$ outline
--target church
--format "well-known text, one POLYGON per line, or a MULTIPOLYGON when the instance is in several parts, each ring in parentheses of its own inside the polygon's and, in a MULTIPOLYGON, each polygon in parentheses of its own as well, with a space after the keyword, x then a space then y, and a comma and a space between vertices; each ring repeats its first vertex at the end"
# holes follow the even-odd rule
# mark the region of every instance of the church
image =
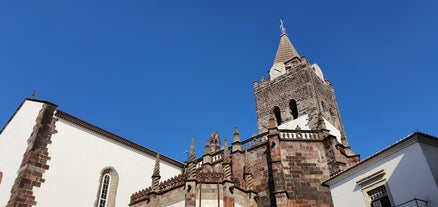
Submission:
POLYGON ((102 207, 129 206, 133 207, 166 206, 178 207, 221 206, 225 207, 312 206, 328 207, 333 205, 329 187, 321 185, 326 180, 360 162, 360 156, 351 150, 345 134, 333 86, 324 77, 322 69, 315 63, 311 63, 295 49, 282 25, 279 44, 267 79, 262 79, 253 83, 257 118, 258 133, 248 138, 240 137, 239 130, 235 127, 233 140, 222 140, 217 132, 213 132, 205 145, 202 155, 196 153, 193 139, 190 151, 189 159, 183 163, 139 145, 58 109, 57 105, 46 100, 25 99, 0 132, 0 206, 14 207, 19 206, 91 206, 102 207))

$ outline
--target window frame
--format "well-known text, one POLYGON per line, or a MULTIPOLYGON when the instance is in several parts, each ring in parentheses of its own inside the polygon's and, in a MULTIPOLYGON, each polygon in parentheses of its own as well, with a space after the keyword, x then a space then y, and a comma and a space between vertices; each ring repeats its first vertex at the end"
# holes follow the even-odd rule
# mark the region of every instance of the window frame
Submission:
POLYGON ((371 196, 367 193, 373 190, 377 189, 383 186, 383 187, 386 191, 390 204, 393 207, 394 203, 391 195, 390 190, 387 184, 387 176, 388 176, 384 169, 382 169, 365 177, 357 181, 356 184, 360 186, 367 207, 372 207, 372 202, 376 200, 371 200, 371 196))
POLYGON ((115 207, 115 204, 117 192, 119 177, 117 171, 112 167, 106 167, 100 172, 98 189, 97 191, 96 200, 94 206, 97 207, 115 207), (106 181, 105 177, 106 178, 110 178, 108 180, 105 198, 104 200, 105 204, 101 205, 102 197, 102 193, 104 193, 104 189, 106 181))

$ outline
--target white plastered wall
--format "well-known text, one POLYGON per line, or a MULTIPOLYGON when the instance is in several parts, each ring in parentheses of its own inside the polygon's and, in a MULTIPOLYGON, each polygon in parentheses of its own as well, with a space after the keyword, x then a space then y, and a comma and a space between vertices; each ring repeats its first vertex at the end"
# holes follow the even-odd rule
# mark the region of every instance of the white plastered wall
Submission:
MULTIPOLYGON (((100 175, 102 170, 107 167, 112 167, 117 171, 119 178, 116 199, 116 206, 128 206, 131 194, 147 187, 151 186, 151 178, 156 158, 131 148, 61 119, 56 122, 57 133, 52 136, 52 143, 49 147, 49 155, 51 159, 48 164, 50 167, 43 176, 46 180, 41 187, 34 190, 38 206, 44 207, 49 206, 64 206, 68 207, 87 206, 92 206, 95 204, 98 192, 100 175)), ((182 171, 177 167, 161 161, 160 167, 161 181, 168 179, 180 173, 182 171)))
POLYGON ((360 186, 355 182, 381 170, 385 170, 386 184, 394 205, 398 205, 411 199, 416 198, 425 199, 429 201, 428 206, 438 206, 438 188, 434 180, 420 147, 417 142, 390 155, 370 165, 334 184, 330 187, 333 200, 335 207, 348 207, 352 206, 359 207, 366 207, 367 203, 360 186))
MULTIPOLYGON (((277 127, 280 129, 284 129, 295 130, 298 125, 301 129, 302 130, 310 130, 310 129, 308 125, 308 114, 301 116, 296 119, 286 122, 277 127)), ((324 120, 326 127, 329 131, 329 133, 335 136, 339 143, 343 143, 341 141, 341 134, 339 130, 327 120, 324 117, 324 120)))
POLYGON ((27 141, 31 134, 35 125, 37 116, 42 107, 43 103, 30 101, 26 100, 4 129, 0 136, 0 170, 4 174, 0 186, 0 206, 6 206, 7 203, 10 197, 10 192, 17 176, 17 172, 22 161, 24 153, 27 147, 27 141))

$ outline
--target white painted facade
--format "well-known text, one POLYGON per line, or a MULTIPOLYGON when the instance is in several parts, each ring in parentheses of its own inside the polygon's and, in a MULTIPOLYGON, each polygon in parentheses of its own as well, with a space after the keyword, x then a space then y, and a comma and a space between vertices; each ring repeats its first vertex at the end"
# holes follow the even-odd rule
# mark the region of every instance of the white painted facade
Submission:
POLYGON ((16 113, 15 113, 13 118, 9 121, 0 134, 0 171, 2 172, 3 176, 0 186, 0 206, 6 206, 10 196, 10 191, 13 185, 25 151, 27 147, 27 139, 30 137, 36 122, 36 118, 43 104, 38 102, 25 101, 16 113))
MULTIPOLYGON (((295 130, 297 126, 299 126, 301 130, 311 130, 308 124, 308 120, 309 118, 307 114, 305 114, 293 120, 283 123, 279 126, 277 127, 280 129, 284 129, 295 130)), ((326 127, 329 131, 329 133, 336 137, 339 143, 343 143, 341 141, 341 134, 339 130, 327 120, 324 117, 324 122, 326 126, 326 127)))
MULTIPOLYGON (((51 136, 52 143, 48 145, 48 153, 51 158, 47 163, 50 167, 43 175, 45 182, 39 187, 34 187, 32 192, 39 207, 56 206, 76 207, 81 206, 95 206, 99 193, 101 172, 108 167, 114 168, 118 175, 118 184, 116 193, 115 206, 128 206, 131 194, 150 185, 156 157, 150 153, 137 149, 120 142, 58 117, 56 128, 57 132, 51 136)), ((17 171, 27 146, 27 140, 32 132, 38 113, 44 103, 26 100, 13 117, 0 135, 0 169, 3 173, 3 178, 0 187, 0 206, 5 206, 10 197, 10 191, 17 176, 17 171)), ((181 173, 181 165, 176 165, 161 159, 160 166, 161 182, 181 173)))
MULTIPOLYGON (((428 207, 438 207, 438 182, 437 178, 438 152, 438 139, 434 138, 423 139, 415 136, 424 136, 415 134, 365 160, 359 164, 328 180, 325 184, 329 185, 335 207, 370 207, 370 201, 367 192, 380 186, 384 185, 388 193, 388 196, 392 206, 396 206, 404 203, 412 199, 416 198, 428 201, 428 207), (376 173, 382 175, 377 179, 376 173), (369 180, 366 184, 362 181, 369 180)), ((416 206, 411 204, 402 206, 416 206)))

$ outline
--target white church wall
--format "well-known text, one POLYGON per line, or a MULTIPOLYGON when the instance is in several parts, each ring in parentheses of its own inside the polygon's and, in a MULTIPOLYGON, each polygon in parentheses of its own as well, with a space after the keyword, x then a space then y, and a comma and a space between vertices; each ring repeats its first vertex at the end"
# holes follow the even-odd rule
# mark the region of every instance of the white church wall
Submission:
POLYGON ((326 126, 326 129, 328 129, 330 134, 335 136, 338 142, 341 143, 342 143, 341 140, 341 132, 333 125, 327 120, 324 117, 324 122, 326 126))
POLYGON ((0 185, 0 206, 6 206, 7 203, 10 197, 10 192, 17 176, 17 172, 23 159, 23 155, 27 147, 27 141, 31 134, 36 123, 36 119, 42 107, 43 103, 30 101, 26 100, 9 122, 0 135, 0 170, 3 175, 0 185))
MULTIPOLYGON (((286 122, 277 127, 280 129, 282 129, 295 130, 298 125, 301 129, 302 130, 310 130, 310 128, 308 124, 308 114, 301 116, 296 119, 286 122)), ((324 117, 324 121, 327 129, 331 131, 329 133, 335 136, 339 143, 343 143, 341 141, 341 134, 339 130, 327 120, 324 117)))
POLYGON ((277 127, 280 129, 296 130, 297 124, 301 129, 302 130, 310 130, 310 129, 307 123, 308 123, 308 114, 301 116, 295 119, 284 123, 277 127))
MULTIPOLYGON (((44 207, 59 204, 63 206, 94 206, 97 198, 99 186, 99 180, 102 170, 107 167, 112 167, 118 172, 119 179, 116 197, 116 206, 128 206, 131 194, 146 187, 151 185, 151 178, 155 162, 155 157, 149 155, 121 144, 115 141, 102 136, 64 120, 60 118, 56 123, 56 128, 58 132, 52 136, 52 143, 49 147, 49 155, 52 159, 47 164, 51 167, 43 176, 46 180, 41 187, 34 190, 38 206, 44 207)), ((160 169, 161 177, 161 181, 168 179, 180 173, 182 169, 167 163, 161 162, 160 169)))
POLYGON ((393 205, 397 205, 414 198, 419 198, 429 200, 429 206, 438 206, 438 189, 425 160, 418 143, 415 144, 408 146, 402 150, 383 158, 378 161, 368 164, 365 167, 361 166, 360 170, 354 169, 351 175, 332 185, 331 190, 334 206, 339 207, 350 207, 348 206, 365 207, 369 205, 366 200, 361 188, 356 182, 371 175, 383 169, 385 172, 386 183, 387 189, 392 199, 393 205))

